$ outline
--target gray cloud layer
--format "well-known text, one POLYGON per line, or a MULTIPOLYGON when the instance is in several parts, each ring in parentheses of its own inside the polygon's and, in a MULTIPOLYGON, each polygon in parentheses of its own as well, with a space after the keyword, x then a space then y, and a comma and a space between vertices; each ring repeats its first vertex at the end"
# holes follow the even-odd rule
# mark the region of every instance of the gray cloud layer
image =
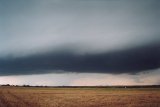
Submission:
POLYGON ((54 70, 59 70, 81 72, 102 72, 121 73, 125 72, 134 73, 144 70, 159 68, 160 62, 159 54, 160 30, 159 31, 160 25, 160 0, 133 0, 135 1, 125 0, 120 1, 116 0, 97 0, 99 1, 91 0, 58 0, 13 0, 1 0, 0 3, 0 75, 22 74, 43 73, 54 70))
POLYGON ((57 52, 53 52, 41 54, 38 55, 38 54, 25 57, 15 58, 8 58, 6 59, 0 60, 0 74, 3 75, 25 74, 46 73, 50 72, 54 72, 60 70, 60 72, 76 72, 83 73, 87 72, 106 73, 136 73, 141 71, 160 68, 160 44, 158 43, 156 44, 155 44, 144 46, 137 48, 129 49, 121 51, 117 51, 108 53, 94 54, 78 55, 71 52, 61 51, 57 52))
POLYGON ((74 48, 77 53, 100 53, 113 50, 128 48, 146 43, 153 42, 156 40, 160 40, 160 29, 159 31, 160 25, 159 19, 160 17, 159 9, 160 11, 160 3, 158 0, 124 1, 102 1, 104 0, 96 1, 74 1, 70 0, 66 1, 37 0, 17 0, 13 1, 11 0, 7 1, 3 0, 0 3, 0 17, 1 15, 0 22, 0 57, 3 57, 7 55, 21 56, 50 50, 57 50, 57 48, 67 46, 75 46, 74 48))

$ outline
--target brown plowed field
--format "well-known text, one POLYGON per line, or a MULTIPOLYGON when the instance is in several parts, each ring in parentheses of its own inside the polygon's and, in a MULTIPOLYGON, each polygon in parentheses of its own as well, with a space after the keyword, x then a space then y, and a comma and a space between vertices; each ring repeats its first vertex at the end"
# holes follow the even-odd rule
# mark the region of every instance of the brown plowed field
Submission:
POLYGON ((28 88, 22 87, 0 87, 0 107, 160 107, 160 89, 158 88, 147 88, 135 89, 109 88, 42 88, 26 87, 28 88))

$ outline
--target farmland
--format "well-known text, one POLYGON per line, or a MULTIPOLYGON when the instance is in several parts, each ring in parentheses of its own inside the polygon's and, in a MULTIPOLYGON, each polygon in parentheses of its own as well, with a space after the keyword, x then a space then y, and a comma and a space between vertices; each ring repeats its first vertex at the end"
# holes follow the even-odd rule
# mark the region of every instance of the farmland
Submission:
POLYGON ((4 87, 0 87, 0 107, 160 107, 160 88, 54 88, 34 87, 6 87, 2 86, 4 87))

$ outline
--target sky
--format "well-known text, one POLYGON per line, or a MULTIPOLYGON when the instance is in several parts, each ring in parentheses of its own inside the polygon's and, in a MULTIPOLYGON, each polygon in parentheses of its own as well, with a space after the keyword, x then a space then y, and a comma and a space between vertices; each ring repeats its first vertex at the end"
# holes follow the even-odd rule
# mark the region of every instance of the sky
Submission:
POLYGON ((13 0, 0 0, 0 84, 16 84, 21 85, 25 84, 34 85, 64 85, 74 86, 84 85, 86 86, 99 85, 160 85, 160 62, 160 4, 160 0, 13 0))

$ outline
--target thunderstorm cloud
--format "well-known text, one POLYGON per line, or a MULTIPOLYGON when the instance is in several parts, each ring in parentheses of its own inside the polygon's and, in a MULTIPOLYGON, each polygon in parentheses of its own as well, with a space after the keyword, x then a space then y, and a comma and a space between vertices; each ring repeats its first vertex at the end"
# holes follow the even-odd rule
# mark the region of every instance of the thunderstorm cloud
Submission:
POLYGON ((35 74, 60 73, 64 74, 71 73, 96 73, 116 75, 126 74, 129 75, 137 75, 142 72, 147 71, 151 76, 153 71, 160 68, 160 1, 158 0, 0 0, 0 76, 35 74))

